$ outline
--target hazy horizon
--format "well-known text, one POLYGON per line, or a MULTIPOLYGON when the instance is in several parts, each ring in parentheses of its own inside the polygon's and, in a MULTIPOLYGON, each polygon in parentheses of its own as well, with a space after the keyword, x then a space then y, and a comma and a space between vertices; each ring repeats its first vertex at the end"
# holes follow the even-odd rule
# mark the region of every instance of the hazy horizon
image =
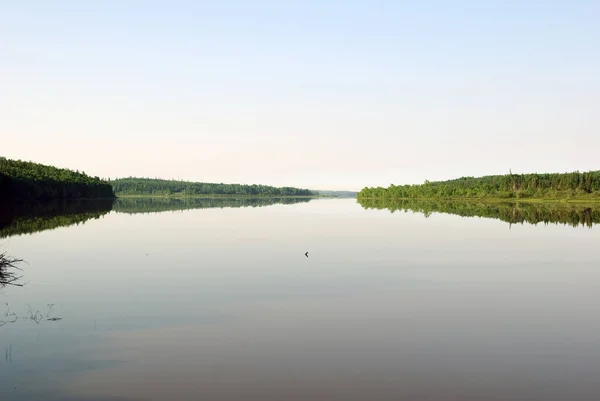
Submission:
POLYGON ((91 175, 109 178, 136 176, 193 181, 288 186, 321 190, 359 190, 363 188, 497 174, 599 170, 595 154, 600 144, 600 103, 599 2, 582 0, 559 4, 540 1, 489 3, 471 1, 414 3, 383 1, 376 4, 361 1, 247 2, 231 0, 219 2, 96 2, 24 0, 0 5, 0 127, 3 156, 83 171, 91 175))

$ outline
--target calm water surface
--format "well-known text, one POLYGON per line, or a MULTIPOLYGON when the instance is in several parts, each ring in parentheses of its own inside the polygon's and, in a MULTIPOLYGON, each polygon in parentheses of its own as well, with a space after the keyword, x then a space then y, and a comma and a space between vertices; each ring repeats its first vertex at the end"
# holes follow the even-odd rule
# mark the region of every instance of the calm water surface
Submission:
POLYGON ((435 401, 444 400, 593 401, 600 399, 600 233, 599 227, 518 224, 510 226, 505 221, 434 213, 430 215, 364 209, 352 199, 324 199, 301 203, 250 208, 222 207, 137 214, 117 209, 84 223, 2 239, 2 249, 27 261, 24 272, 25 287, 0 289, 0 353, 0 400, 110 400, 400 400, 435 401))

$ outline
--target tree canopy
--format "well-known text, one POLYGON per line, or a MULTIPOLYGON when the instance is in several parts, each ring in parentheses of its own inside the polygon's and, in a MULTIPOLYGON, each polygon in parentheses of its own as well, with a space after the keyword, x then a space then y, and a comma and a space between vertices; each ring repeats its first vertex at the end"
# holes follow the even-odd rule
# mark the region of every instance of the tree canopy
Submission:
POLYGON ((291 187, 275 187, 263 185, 230 184, 216 183, 192 182, 187 181, 129 177, 109 180, 117 196, 122 195, 182 195, 186 196, 203 195, 237 195, 260 196, 313 196, 317 194, 307 189, 302 189, 291 187))
POLYGON ((109 183, 97 177, 92 177, 82 172, 45 165, 37 163, 8 159, 0 156, 0 200, 39 200, 93 198, 114 198, 113 190, 109 183))
POLYGON ((391 185, 387 188, 380 187, 374 188, 366 187, 358 193, 358 199, 379 198, 497 198, 503 199, 518 198, 537 198, 558 199, 579 198, 600 199, 600 171, 581 172, 567 173, 523 174, 494 175, 479 177, 462 177, 454 180, 431 182, 427 181, 420 185, 391 185))

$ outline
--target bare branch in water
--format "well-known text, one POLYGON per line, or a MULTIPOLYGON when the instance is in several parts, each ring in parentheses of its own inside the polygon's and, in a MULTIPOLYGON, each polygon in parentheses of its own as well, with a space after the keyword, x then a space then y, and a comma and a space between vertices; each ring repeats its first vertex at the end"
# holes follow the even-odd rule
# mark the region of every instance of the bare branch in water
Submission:
POLYGON ((42 320, 51 321, 59 321, 63 319, 62 317, 50 317, 50 312, 51 314, 53 304, 49 304, 49 310, 46 314, 47 319, 44 319, 44 316, 39 310, 35 311, 29 304, 28 307, 27 314, 19 316, 14 312, 11 309, 7 302, 5 305, 6 308, 4 314, 0 316, 0 327, 4 326, 4 325, 17 322, 19 319, 32 321, 37 324, 40 324, 42 320))

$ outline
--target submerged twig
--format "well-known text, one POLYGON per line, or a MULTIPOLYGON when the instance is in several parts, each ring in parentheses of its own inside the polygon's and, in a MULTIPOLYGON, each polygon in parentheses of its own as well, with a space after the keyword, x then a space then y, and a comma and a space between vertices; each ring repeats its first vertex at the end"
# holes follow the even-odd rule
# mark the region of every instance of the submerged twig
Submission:
POLYGON ((4 315, 0 315, 0 327, 10 323, 15 323, 19 319, 32 321, 37 324, 40 324, 42 320, 51 321, 59 321, 64 319, 61 317, 50 317, 50 313, 52 312, 52 308, 53 304, 49 304, 49 309, 47 313, 45 318, 41 311, 32 309, 31 305, 27 305, 27 314, 18 316, 14 311, 12 311, 8 303, 5 303, 5 310, 3 314, 4 315))

